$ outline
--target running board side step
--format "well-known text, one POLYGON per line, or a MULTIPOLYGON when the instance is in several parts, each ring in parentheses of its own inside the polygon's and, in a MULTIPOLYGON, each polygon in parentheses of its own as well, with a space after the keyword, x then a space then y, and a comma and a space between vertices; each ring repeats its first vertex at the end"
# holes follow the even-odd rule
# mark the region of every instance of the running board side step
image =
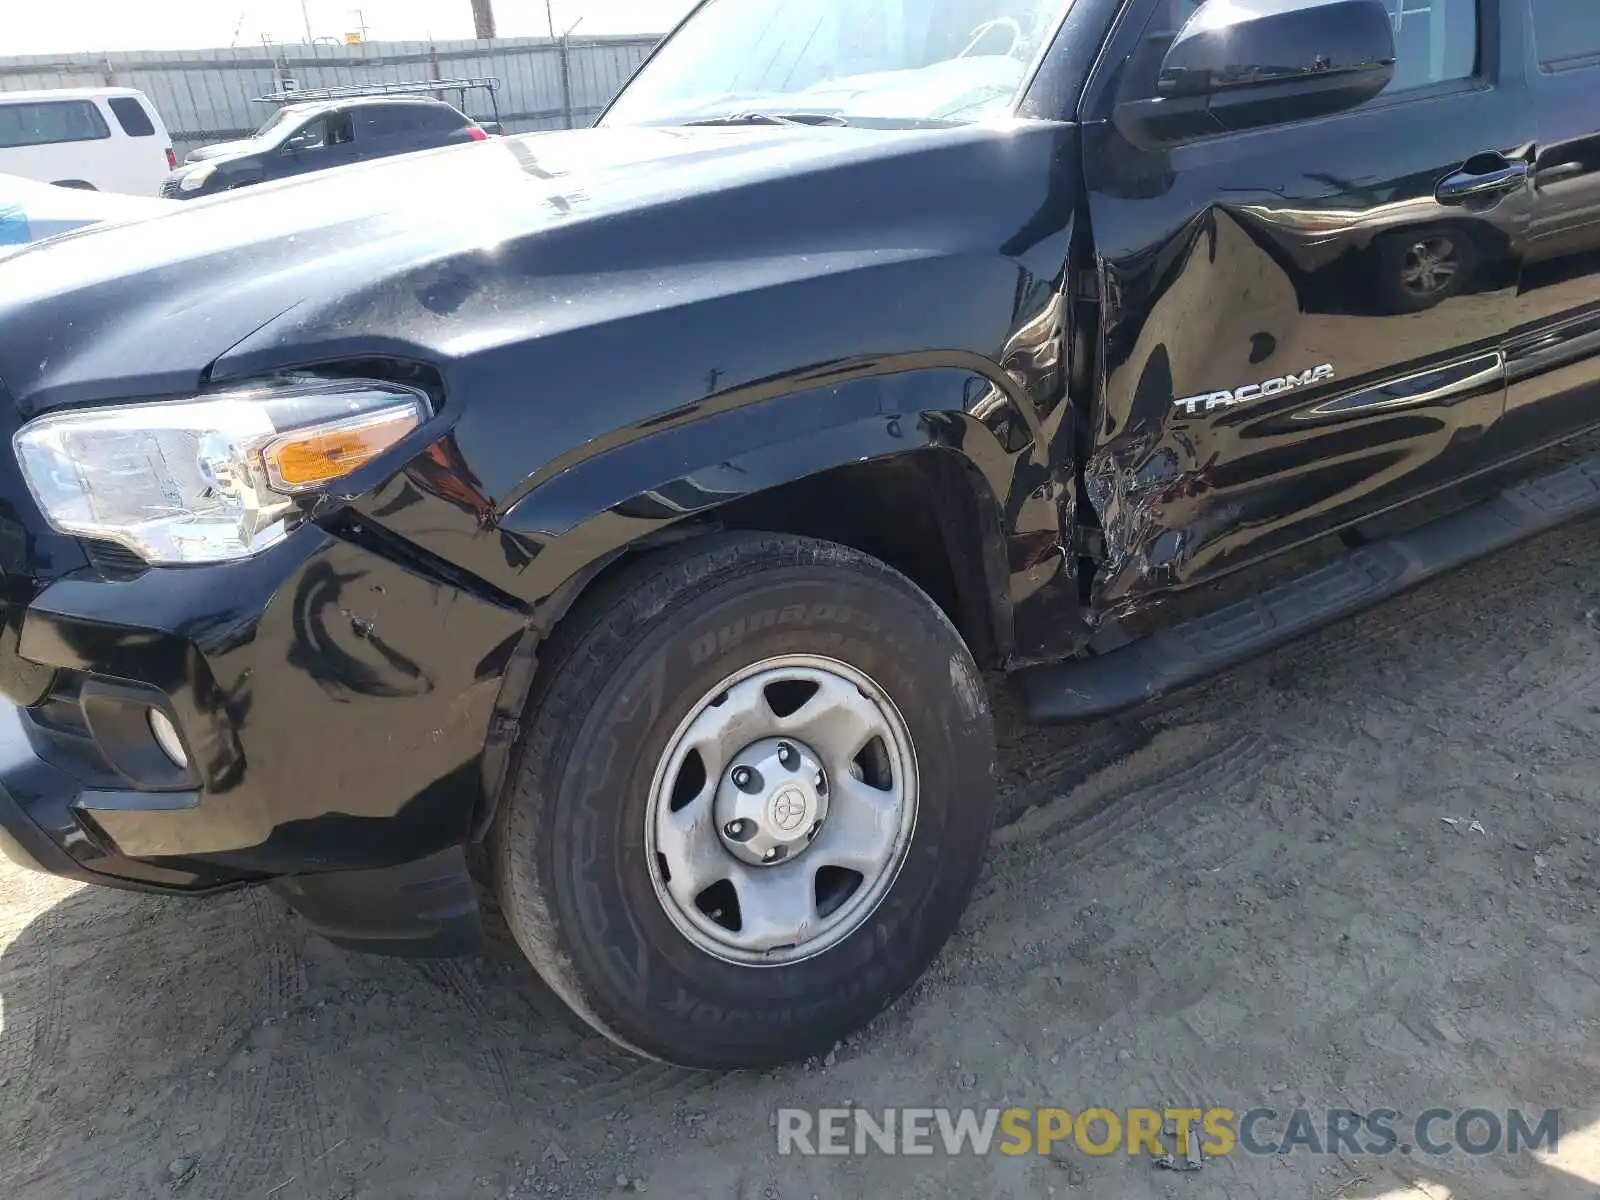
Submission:
POLYGON ((1098 656, 1023 670, 1016 675, 1030 721, 1040 724, 1064 724, 1111 714, 1199 681, 1457 567, 1579 517, 1600 511, 1600 457, 1600 453, 1515 485, 1494 498, 1429 523, 1406 534, 1359 548, 1339 559, 1202 616, 1186 620, 1098 656))

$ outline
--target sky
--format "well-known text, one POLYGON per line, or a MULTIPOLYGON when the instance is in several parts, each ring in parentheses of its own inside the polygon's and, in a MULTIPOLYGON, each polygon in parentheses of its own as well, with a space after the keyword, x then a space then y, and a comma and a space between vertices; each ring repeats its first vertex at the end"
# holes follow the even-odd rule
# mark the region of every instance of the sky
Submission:
MULTIPOLYGON (((368 40, 458 39, 474 36, 470 0, 0 0, 0 56, 112 50, 192 49, 236 45, 260 45, 263 33, 280 42, 304 42, 307 14, 313 36, 339 38, 365 24, 368 40)), ((577 34, 665 32, 687 9, 693 0, 551 0, 558 33, 578 23, 577 34)), ((493 0, 500 37, 543 36, 548 33, 544 0, 493 0)))

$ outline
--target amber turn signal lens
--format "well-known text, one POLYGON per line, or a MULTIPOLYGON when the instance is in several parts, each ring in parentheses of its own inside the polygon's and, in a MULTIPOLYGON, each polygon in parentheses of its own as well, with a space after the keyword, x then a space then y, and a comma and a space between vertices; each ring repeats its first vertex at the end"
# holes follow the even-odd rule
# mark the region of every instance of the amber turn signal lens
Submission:
POLYGON ((421 424, 421 417, 414 405, 386 409, 340 422, 326 423, 287 433, 269 443, 262 452, 270 485, 276 492, 293 493, 319 487, 354 471, 393 446, 421 424))

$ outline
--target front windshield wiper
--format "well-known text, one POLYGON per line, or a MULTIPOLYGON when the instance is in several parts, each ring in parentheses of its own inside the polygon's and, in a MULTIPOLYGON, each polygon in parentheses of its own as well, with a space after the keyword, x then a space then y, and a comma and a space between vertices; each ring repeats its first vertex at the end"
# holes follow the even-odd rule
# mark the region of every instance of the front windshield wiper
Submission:
POLYGON ((758 111, 748 111, 683 122, 691 126, 755 125, 818 126, 840 127, 849 125, 847 120, 835 114, 813 113, 778 113, 758 111))

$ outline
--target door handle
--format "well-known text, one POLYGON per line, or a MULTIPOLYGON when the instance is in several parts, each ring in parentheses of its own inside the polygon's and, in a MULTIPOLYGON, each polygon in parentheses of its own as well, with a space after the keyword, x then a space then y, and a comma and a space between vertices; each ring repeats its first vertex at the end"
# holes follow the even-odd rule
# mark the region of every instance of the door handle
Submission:
POLYGON ((1459 204, 1472 200, 1501 195, 1517 189, 1526 182, 1531 172, 1529 164, 1524 161, 1511 161, 1504 166, 1488 172, 1477 173, 1459 172, 1448 177, 1437 185, 1436 198, 1440 204, 1459 204))

